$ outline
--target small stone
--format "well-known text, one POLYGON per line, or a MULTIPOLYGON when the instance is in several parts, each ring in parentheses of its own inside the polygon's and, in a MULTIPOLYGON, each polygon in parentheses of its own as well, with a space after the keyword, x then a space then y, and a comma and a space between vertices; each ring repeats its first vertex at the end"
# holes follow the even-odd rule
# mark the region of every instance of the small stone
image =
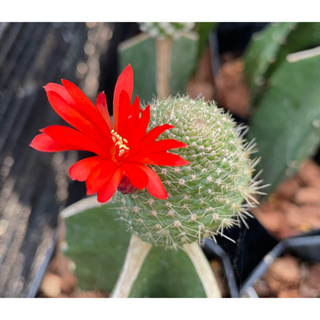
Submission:
POLYGON ((320 297, 320 264, 319 262, 317 263, 304 263, 302 266, 303 275, 300 286, 299 291, 302 296, 307 298, 311 298, 320 297))
POLYGON ((69 294, 71 294, 75 288, 77 282, 77 278, 70 272, 71 273, 65 273, 61 278, 61 289, 62 293, 69 294))
POLYGON ((316 205, 320 207, 320 189, 313 187, 303 187, 305 188, 300 188, 297 192, 294 198, 294 200, 297 204, 301 205, 306 204, 312 205, 316 205))
POLYGON ((307 160, 300 165, 298 176, 301 181, 305 186, 314 187, 320 189, 320 168, 315 162, 311 160, 307 160))
POLYGON ((47 273, 44 278, 41 285, 41 290, 45 296, 52 298, 58 297, 61 293, 61 278, 58 276, 52 273, 47 273))
POLYGON ((272 292, 270 288, 264 279, 260 279, 255 283, 254 288, 257 294, 260 298, 268 297, 272 297, 273 296, 272 292))
POLYGON ((279 292, 278 297, 279 298, 300 298, 302 297, 299 293, 297 289, 292 289, 294 290, 284 290, 279 292))
POLYGON ((296 235, 302 232, 310 231, 310 230, 320 228, 320 207, 318 207, 307 205, 299 207, 292 205, 290 210, 287 210, 286 215, 288 225, 293 229, 293 233, 291 234, 296 235))
POLYGON ((289 201, 293 199, 295 195, 299 188, 299 182, 297 178, 295 177, 293 177, 289 179, 280 184, 278 188, 276 190, 276 194, 278 198, 284 199, 289 201))
POLYGON ((265 275, 265 279, 268 285, 274 294, 277 295, 284 290, 291 290, 298 289, 300 278, 300 273, 299 269, 298 260, 291 256, 286 256, 277 259, 270 267, 265 275))

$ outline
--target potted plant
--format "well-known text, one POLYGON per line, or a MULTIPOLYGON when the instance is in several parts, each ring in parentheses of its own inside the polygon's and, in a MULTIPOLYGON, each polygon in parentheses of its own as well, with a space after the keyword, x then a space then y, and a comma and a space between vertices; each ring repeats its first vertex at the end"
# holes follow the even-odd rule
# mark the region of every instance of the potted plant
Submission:
POLYGON ((155 101, 144 109, 140 108, 138 96, 131 105, 133 74, 131 66, 127 66, 120 76, 115 87, 113 122, 108 114, 105 95, 100 93, 94 106, 76 85, 64 80, 62 85, 50 84, 45 87, 50 104, 62 118, 78 130, 62 126, 51 126, 41 130, 41 134, 35 137, 30 146, 38 150, 51 152, 76 149, 91 151, 97 155, 79 161, 71 167, 69 173, 72 179, 86 182, 88 196, 97 192, 97 198, 87 198, 62 212, 66 225, 66 254, 76 262, 76 272, 81 283, 94 283, 95 288, 112 289, 113 297, 219 297, 220 293, 215 278, 199 245, 204 237, 223 235, 225 230, 245 220, 249 208, 256 202, 254 195, 260 192, 259 182, 252 178, 255 162, 249 158, 253 144, 244 142, 242 133, 231 118, 215 105, 181 96, 155 101), (170 149, 180 149, 174 153, 166 151, 170 149), (161 133, 164 139, 155 141, 161 133), (152 129, 147 131, 149 120, 152 129), (115 281, 121 270, 120 278, 115 281))

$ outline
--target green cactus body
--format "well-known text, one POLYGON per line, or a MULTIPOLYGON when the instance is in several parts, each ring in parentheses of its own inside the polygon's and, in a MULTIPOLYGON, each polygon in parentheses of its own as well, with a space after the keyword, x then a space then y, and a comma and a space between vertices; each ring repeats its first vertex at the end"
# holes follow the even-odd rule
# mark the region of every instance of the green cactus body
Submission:
POLYGON ((268 82, 267 73, 269 69, 277 60, 278 53, 283 45, 285 44, 288 36, 297 23, 288 22, 284 23, 279 23, 271 24, 253 36, 252 40, 249 45, 244 57, 245 67, 244 73, 250 88, 251 109, 253 108, 262 95, 268 82))
POLYGON ((133 96, 138 95, 142 103, 146 104, 154 98, 159 96, 158 83, 160 75, 157 68, 166 69, 169 76, 166 80, 169 91, 165 98, 169 95, 184 94, 186 91, 187 84, 195 68, 197 60, 198 39, 199 37, 196 32, 181 33, 178 39, 165 38, 161 40, 152 38, 149 34, 140 34, 121 43, 118 48, 119 64, 119 69, 124 69, 130 63, 135 71, 135 83, 133 92, 133 96), (167 41, 172 42, 171 49, 165 48, 165 52, 159 53, 157 43, 167 41), (166 54, 168 56, 164 64, 159 61, 159 55, 162 60, 166 54))
POLYGON ((250 88, 251 107, 254 111, 270 85, 270 79, 273 74, 285 61, 288 54, 304 50, 309 49, 320 44, 320 23, 316 22, 306 22, 302 23, 290 22, 285 22, 281 23, 273 23, 266 27, 260 32, 254 35, 249 45, 244 58, 245 62, 245 75, 250 88))
POLYGON ((244 147, 240 131, 236 129, 235 124, 230 116, 214 105, 210 105, 201 100, 194 101, 186 97, 173 98, 151 104, 152 118, 150 122, 152 127, 165 123, 173 124, 175 128, 162 135, 162 139, 176 139, 188 144, 187 148, 179 149, 179 155, 188 160, 192 164, 182 167, 153 167, 160 177, 169 195, 168 200, 158 200, 145 191, 138 191, 131 195, 118 193, 112 199, 122 219, 126 221, 131 231, 136 234, 143 240, 151 243, 156 246, 161 246, 177 248, 184 244, 199 241, 203 238, 222 234, 224 229, 239 223, 240 219, 244 217, 247 212, 246 207, 242 205, 244 199, 249 199, 254 191, 254 184, 251 179, 254 163, 249 157, 253 144, 248 144, 244 147))
POLYGON ((301 162, 314 154, 320 142, 319 128, 320 114, 320 110, 319 106, 320 96, 319 88, 320 84, 320 47, 293 54, 289 56, 273 74, 270 80, 270 87, 261 100, 257 107, 257 111, 250 120, 250 130, 248 136, 249 138, 255 138, 257 143, 261 160, 259 167, 262 171, 262 179, 270 185, 265 191, 270 194, 285 179, 296 173, 301 162))

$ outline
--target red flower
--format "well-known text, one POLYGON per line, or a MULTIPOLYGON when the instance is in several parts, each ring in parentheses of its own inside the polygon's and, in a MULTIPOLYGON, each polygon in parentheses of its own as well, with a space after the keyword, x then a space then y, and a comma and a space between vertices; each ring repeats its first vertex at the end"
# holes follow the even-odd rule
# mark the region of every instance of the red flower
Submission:
POLYGON ((62 80, 63 86, 54 83, 50 83, 44 87, 46 91, 49 102, 58 115, 76 129, 56 124, 40 130, 41 134, 37 135, 30 144, 36 150, 48 152, 54 152, 70 150, 83 150, 92 152, 97 155, 79 161, 70 168, 69 173, 72 180, 86 181, 87 195, 91 195, 97 192, 98 202, 106 202, 112 197, 118 187, 123 190, 128 180, 136 188, 141 190, 146 188, 151 195, 160 199, 165 199, 168 195, 158 175, 147 165, 174 166, 181 166, 189 164, 189 162, 174 154, 166 152, 170 149, 186 147, 186 144, 173 139, 155 141, 161 133, 175 126, 167 124, 160 125, 146 133, 150 118, 150 105, 141 110, 138 95, 131 106, 131 99, 133 87, 133 70, 129 64, 120 75, 115 87, 113 103, 113 124, 108 112, 106 98, 103 92, 98 95, 95 107, 88 98, 77 86, 66 80, 62 80))

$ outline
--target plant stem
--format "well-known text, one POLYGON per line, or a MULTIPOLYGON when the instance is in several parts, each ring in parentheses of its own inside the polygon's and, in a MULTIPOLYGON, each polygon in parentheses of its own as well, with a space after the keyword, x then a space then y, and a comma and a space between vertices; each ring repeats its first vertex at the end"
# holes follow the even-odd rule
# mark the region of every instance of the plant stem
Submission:
POLYGON ((221 298, 221 293, 214 275, 212 270, 209 264, 207 259, 203 253, 202 249, 200 247, 197 242, 192 242, 194 243, 184 245, 183 248, 193 263, 201 281, 205 291, 208 298, 221 298))
POLYGON ((143 241, 140 238, 133 234, 131 237, 127 254, 123 269, 113 292, 111 296, 113 298, 125 298, 129 296, 132 287, 139 273, 144 261, 150 250, 152 246, 151 244, 143 241))
POLYGON ((173 41, 174 40, 170 37, 163 39, 156 39, 156 56, 157 66, 156 85, 157 93, 159 100, 164 99, 169 97, 170 91, 170 78, 171 60, 171 56, 173 41))

